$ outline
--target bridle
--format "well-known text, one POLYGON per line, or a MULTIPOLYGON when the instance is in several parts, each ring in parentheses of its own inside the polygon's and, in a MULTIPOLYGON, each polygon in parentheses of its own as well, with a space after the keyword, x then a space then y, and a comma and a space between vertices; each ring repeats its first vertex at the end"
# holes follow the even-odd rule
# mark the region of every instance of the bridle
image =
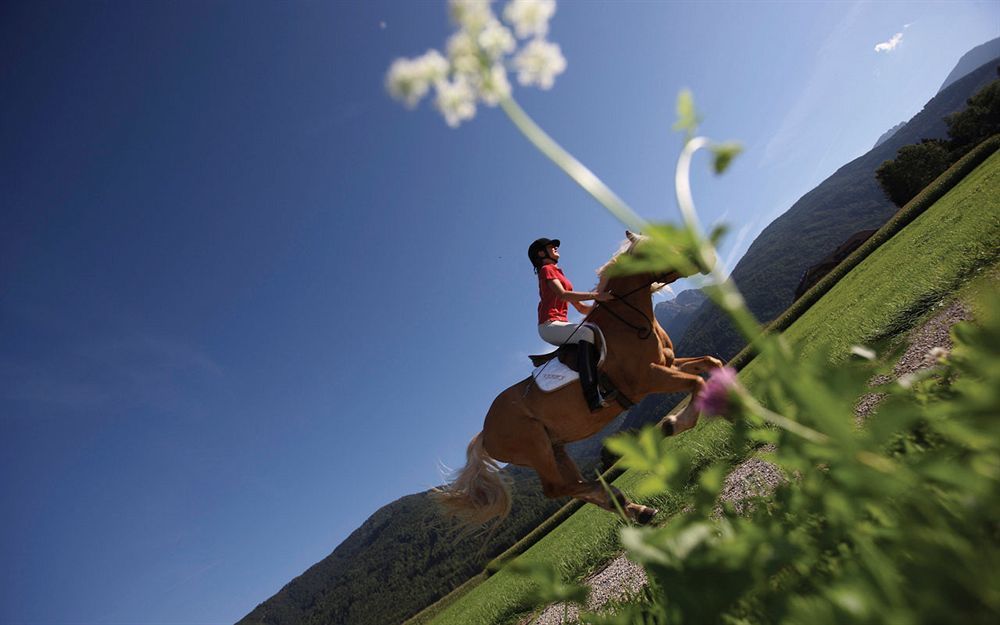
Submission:
POLYGON ((608 291, 615 296, 614 301, 622 303, 642 316, 646 323, 645 327, 633 324, 625 319, 610 307, 602 306, 604 302, 598 302, 595 308, 600 307, 627 326, 635 331, 640 340, 646 340, 653 334, 653 321, 640 309, 628 301, 628 297, 637 292, 643 289, 647 289, 654 283, 658 281, 656 277, 652 277, 650 281, 639 286, 620 297, 612 291, 608 291))

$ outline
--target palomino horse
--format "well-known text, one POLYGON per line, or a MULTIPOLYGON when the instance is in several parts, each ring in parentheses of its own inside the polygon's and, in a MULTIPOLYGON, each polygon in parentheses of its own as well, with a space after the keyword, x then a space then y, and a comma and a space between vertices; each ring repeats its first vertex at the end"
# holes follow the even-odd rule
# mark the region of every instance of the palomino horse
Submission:
MULTIPOLYGON (((467 526, 482 525, 491 520, 501 520, 509 513, 511 502, 507 483, 499 474, 499 461, 532 468, 539 474, 545 496, 552 498, 570 496, 614 512, 617 503, 635 521, 647 524, 658 511, 630 501, 613 486, 611 496, 598 481, 586 481, 565 450, 565 444, 594 436, 622 410, 614 404, 591 413, 577 381, 554 392, 542 392, 530 377, 504 390, 494 401, 485 419, 483 430, 468 445, 467 462, 450 483, 435 492, 436 498, 467 526)), ((663 275, 641 274, 609 277, 608 270, 621 253, 631 253, 644 238, 627 231, 627 245, 600 270, 601 284, 616 297, 595 307, 588 319, 602 330, 607 346, 607 355, 601 369, 625 397, 636 403, 649 394, 683 392, 696 396, 705 386, 700 374, 722 365, 715 357, 675 358, 670 338, 654 318, 651 293, 683 276, 675 271, 663 275)), ((660 423, 667 436, 695 427, 698 418, 693 399, 682 412, 660 423)))

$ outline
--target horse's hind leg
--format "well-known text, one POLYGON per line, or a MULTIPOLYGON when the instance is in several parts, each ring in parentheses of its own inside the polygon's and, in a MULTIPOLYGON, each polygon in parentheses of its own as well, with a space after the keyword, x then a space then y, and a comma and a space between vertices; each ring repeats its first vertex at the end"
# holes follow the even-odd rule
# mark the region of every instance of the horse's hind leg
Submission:
MULTIPOLYGON (((500 422, 490 417, 495 417, 491 408, 484 431, 487 435, 486 446, 491 456, 521 466, 533 468, 539 476, 545 496, 552 499, 567 496, 577 498, 611 511, 616 509, 609 495, 598 482, 585 481, 562 444, 554 444, 547 430, 541 422, 525 414, 504 413, 503 428, 497 427, 500 422)), ((629 502, 617 489, 613 489, 622 506, 635 520, 645 523, 657 512, 653 509, 629 502)))
POLYGON ((517 452, 506 457, 508 461, 518 465, 533 468, 539 476, 544 494, 549 498, 556 498, 566 496, 574 496, 576 490, 582 482, 582 477, 575 467, 561 466, 557 458, 555 448, 544 425, 532 418, 526 417, 518 423, 517 452))
POLYGON ((656 509, 632 502, 616 487, 608 485, 609 493, 600 482, 592 481, 585 481, 578 468, 570 456, 566 453, 564 445, 556 443, 553 447, 553 453, 563 478, 569 482, 575 482, 580 485, 581 492, 572 496, 583 501, 591 503, 609 511, 616 512, 619 507, 633 520, 643 524, 649 523, 658 511, 656 509), (617 507, 614 500, 618 502, 617 507))
POLYGON ((554 444, 549 437, 548 432, 541 423, 531 420, 532 435, 524 438, 517 463, 533 467, 540 478, 543 492, 549 498, 569 496, 591 503, 608 510, 615 510, 614 505, 599 483, 585 481, 575 464, 565 451, 563 444, 554 444))

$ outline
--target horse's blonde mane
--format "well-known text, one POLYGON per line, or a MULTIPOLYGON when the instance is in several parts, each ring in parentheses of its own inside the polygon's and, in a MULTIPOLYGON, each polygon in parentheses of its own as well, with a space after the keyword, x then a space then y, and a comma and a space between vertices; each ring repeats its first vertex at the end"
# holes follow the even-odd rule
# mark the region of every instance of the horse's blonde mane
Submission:
MULTIPOLYGON (((631 239, 626 239, 620 244, 619 248, 606 263, 597 269, 596 273, 603 283, 605 279, 608 271, 617 261, 620 256, 630 251, 631 249, 638 241, 633 242, 631 239)), ((637 235, 642 241, 642 235, 637 235)))
MULTIPOLYGON (((608 279, 608 273, 611 267, 615 265, 619 257, 632 251, 635 245, 648 238, 644 235, 635 235, 637 239, 633 240, 627 238, 620 244, 619 248, 605 264, 598 268, 596 272, 599 278, 598 291, 604 290, 608 279)), ((663 289, 668 287, 667 283, 654 282, 650 284, 650 293, 656 293, 663 289)))

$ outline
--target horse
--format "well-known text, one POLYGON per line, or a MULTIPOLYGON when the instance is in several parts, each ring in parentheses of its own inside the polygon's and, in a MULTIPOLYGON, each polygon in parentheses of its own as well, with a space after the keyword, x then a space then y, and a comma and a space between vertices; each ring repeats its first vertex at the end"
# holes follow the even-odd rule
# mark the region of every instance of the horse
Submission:
MULTIPOLYGON (((501 522, 510 513, 511 499, 508 482, 500 473, 500 462, 534 469, 540 478, 544 496, 548 498, 572 497, 613 512, 620 508, 633 522, 648 524, 658 510, 632 502, 616 488, 606 489, 599 481, 585 480, 565 449, 565 444, 592 437, 621 412, 621 406, 612 404, 591 413, 578 381, 551 392, 542 392, 531 376, 501 391, 489 408, 482 430, 472 438, 467 449, 467 463, 452 480, 432 493, 448 514, 468 528, 501 522)), ((615 276, 611 269, 622 254, 632 254, 645 237, 627 231, 624 246, 599 270, 599 289, 609 290, 615 298, 595 306, 587 319, 603 332, 607 355, 600 369, 623 396, 635 404, 651 393, 691 393, 692 399, 684 410, 659 422, 663 435, 676 435, 695 426, 699 416, 694 399, 706 386, 701 374, 722 366, 722 362, 711 356, 676 358, 671 340, 653 314, 652 293, 684 276, 676 271, 615 276)))

